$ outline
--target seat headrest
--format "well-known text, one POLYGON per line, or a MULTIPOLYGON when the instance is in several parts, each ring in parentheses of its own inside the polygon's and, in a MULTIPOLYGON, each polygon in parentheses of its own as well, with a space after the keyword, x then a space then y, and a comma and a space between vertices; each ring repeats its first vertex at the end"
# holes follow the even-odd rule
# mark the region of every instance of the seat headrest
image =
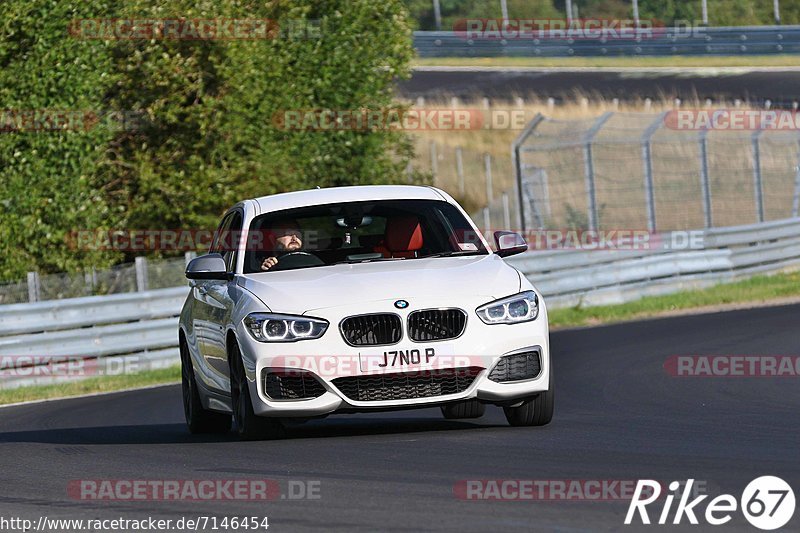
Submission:
POLYGON ((386 248, 392 252, 396 252, 415 251, 421 249, 423 245, 423 240, 421 228, 418 217, 411 215, 391 218, 387 221, 385 239, 386 248))

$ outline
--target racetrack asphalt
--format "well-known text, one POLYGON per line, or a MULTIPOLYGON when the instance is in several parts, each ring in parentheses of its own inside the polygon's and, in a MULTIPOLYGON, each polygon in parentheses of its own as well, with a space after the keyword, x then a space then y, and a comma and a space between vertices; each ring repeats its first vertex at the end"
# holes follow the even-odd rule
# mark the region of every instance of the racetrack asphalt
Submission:
MULTIPOLYGON (((744 378, 671 377, 663 367, 671 355, 800 355, 800 304, 556 331, 551 336, 556 384, 556 411, 552 424, 539 428, 508 428, 500 409, 490 406, 482 419, 466 421, 444 421, 437 409, 334 416, 290 428, 286 439, 260 442, 239 442, 234 436, 210 437, 190 436, 184 426, 179 386, 0 408, 0 517, 105 518, 269 516, 270 531, 342 530, 347 531, 613 531, 672 530, 671 526, 622 526, 628 501, 464 501, 453 496, 458 480, 513 479, 558 480, 702 480, 711 496, 727 492, 738 498, 749 481, 763 475, 777 475, 800 490, 800 390, 798 377, 744 378), (265 478, 277 480, 286 496, 289 481, 319 481, 319 499, 279 499, 267 502, 225 501, 85 501, 67 496, 68 482, 78 479, 236 479, 265 478)), ((737 511, 732 521, 718 530, 755 531, 737 511)), ((710 525, 688 527, 685 518, 681 530, 707 531, 710 525)), ((800 530, 800 517, 796 514, 786 528, 800 530)), ((650 513, 656 520, 660 506, 650 513)))
POLYGON ((546 68, 418 67, 409 79, 398 83, 398 92, 402 97, 414 99, 421 97, 433 99, 455 96, 466 100, 484 97, 499 99, 508 99, 517 96, 535 96, 539 98, 574 99, 576 95, 633 101, 648 98, 655 100, 680 98, 686 101, 711 99, 715 102, 738 99, 760 104, 769 99, 773 106, 789 108, 800 99, 800 69, 715 68, 674 68, 650 69, 620 68, 550 69, 546 68))

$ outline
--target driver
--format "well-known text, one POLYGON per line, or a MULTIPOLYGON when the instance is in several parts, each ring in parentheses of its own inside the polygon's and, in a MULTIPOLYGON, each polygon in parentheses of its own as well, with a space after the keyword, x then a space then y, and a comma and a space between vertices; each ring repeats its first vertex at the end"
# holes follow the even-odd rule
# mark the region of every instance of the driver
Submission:
MULTIPOLYGON (((295 220, 290 220, 279 224, 271 230, 275 240, 275 251, 282 252, 279 256, 285 255, 287 253, 296 252, 302 250, 303 244, 301 237, 302 236, 299 225, 295 220)), ((271 256, 264 259, 261 265, 261 271, 267 271, 278 263, 279 257, 271 256)))

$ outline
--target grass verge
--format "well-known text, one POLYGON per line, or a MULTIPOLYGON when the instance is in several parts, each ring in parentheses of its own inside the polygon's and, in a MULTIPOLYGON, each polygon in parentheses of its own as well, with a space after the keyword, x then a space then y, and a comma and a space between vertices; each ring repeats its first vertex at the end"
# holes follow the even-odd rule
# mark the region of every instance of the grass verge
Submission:
POLYGON ((745 307, 749 304, 783 300, 794 297, 800 297, 800 272, 793 272, 768 276, 757 276, 743 281, 717 285, 706 289, 682 292, 663 296, 645 297, 636 301, 620 304, 590 307, 575 307, 550 310, 549 317, 550 326, 555 329, 571 327, 595 325, 677 314, 685 310, 706 311, 725 310, 738 303, 745 307))
POLYGON ((128 374, 90 378, 85 380, 47 385, 21 387, 14 389, 0 390, 0 405, 35 400, 66 397, 139 388, 155 385, 179 382, 181 373, 178 365, 163 369, 149 370, 133 374, 128 374))
POLYGON ((446 66, 501 67, 616 67, 639 68, 666 67, 797 67, 797 56, 787 54, 785 55, 755 56, 677 56, 655 57, 576 57, 554 58, 530 57, 505 57, 483 58, 456 57, 416 58, 411 66, 446 66))
MULTIPOLYGON (((646 297, 636 301, 622 304, 592 307, 576 307, 551 310, 549 315, 550 327, 555 329, 611 323, 669 315, 688 310, 705 311, 724 310, 734 303, 743 305, 780 300, 800 296, 800 271, 770 276, 759 276, 739 282, 718 285, 707 289, 677 293, 670 295, 654 297, 646 297)), ((160 384, 175 383, 180 380, 180 366, 147 371, 133 374, 90 378, 82 381, 50 385, 25 387, 0 391, 0 405, 35 400, 66 397, 138 388, 160 384)))

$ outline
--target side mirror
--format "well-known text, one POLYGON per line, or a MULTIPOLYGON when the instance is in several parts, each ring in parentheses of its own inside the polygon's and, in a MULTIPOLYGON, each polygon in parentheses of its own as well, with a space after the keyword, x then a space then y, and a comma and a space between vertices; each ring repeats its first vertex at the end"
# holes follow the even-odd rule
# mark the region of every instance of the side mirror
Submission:
POLYGON ((188 279, 199 280, 224 280, 228 279, 227 267, 223 258, 219 253, 211 253, 191 260, 186 268, 185 275, 188 279))
POLYGON ((501 257, 506 257, 524 252, 528 250, 528 245, 524 238, 519 234, 515 232, 505 231, 494 231, 494 237, 497 251, 495 253, 501 257))

